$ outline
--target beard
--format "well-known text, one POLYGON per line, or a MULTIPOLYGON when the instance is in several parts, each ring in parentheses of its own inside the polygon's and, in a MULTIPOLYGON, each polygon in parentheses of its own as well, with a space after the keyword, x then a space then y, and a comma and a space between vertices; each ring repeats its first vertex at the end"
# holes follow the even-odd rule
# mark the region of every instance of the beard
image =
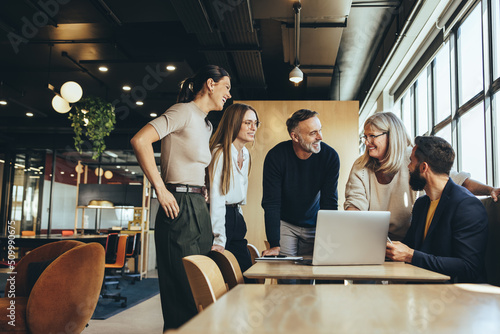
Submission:
POLYGON ((427 183, 426 179, 422 177, 419 170, 419 166, 417 166, 413 172, 410 172, 410 176, 409 183, 412 190, 417 191, 422 191, 426 185, 427 183))
POLYGON ((307 152, 310 153, 315 153, 315 154, 319 153, 321 149, 321 144, 320 146, 321 140, 315 142, 309 143, 305 141, 302 137, 303 136, 298 135, 299 139, 299 143, 302 149, 307 152), (317 148, 313 145, 318 144, 319 144, 317 148))

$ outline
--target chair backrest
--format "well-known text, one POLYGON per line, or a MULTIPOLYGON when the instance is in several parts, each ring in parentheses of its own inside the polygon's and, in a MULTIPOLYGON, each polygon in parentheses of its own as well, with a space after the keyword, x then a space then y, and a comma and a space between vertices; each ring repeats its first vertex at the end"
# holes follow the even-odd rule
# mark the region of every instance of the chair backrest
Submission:
POLYGON ((249 251, 251 258, 252 264, 254 264, 256 263, 255 259, 261 256, 260 255, 260 254, 257 248, 257 247, 252 244, 247 244, 247 247, 249 251))
POLYGON ((25 231, 21 231, 21 235, 24 236, 35 236, 35 231, 27 230, 25 231))
MULTIPOLYGON (((42 273, 31 290, 26 310, 26 319, 30 333, 64 333, 68 332, 79 333, 84 330, 92 315, 99 299, 99 295, 103 281, 105 256, 104 248, 98 242, 79 245, 68 250, 57 257, 42 273)), ((68 247, 72 244, 62 244, 61 250, 68 247)), ((68 243, 71 241, 62 241, 59 243, 68 243)), ((38 248, 30 253, 37 253, 38 248)), ((17 279, 16 281, 16 296, 17 294, 17 279)))
POLYGON ((44 262, 55 258, 73 248, 83 245, 85 244, 81 242, 72 240, 65 241, 62 241, 50 243, 39 247, 33 250, 20 259, 15 268, 15 272, 17 272, 16 279, 16 296, 21 297, 27 297, 29 294, 28 280, 27 276, 28 270, 28 265, 33 262, 44 262))
POLYGON ((481 200, 486 209, 488 216, 488 237, 485 260, 487 283, 498 286, 500 286, 500 200, 496 203, 489 197, 481 200))
POLYGON ((200 312, 218 299, 228 291, 222 275, 217 265, 213 260, 206 256, 200 255, 191 255, 183 258, 183 262, 198 312, 200 312))
POLYGON ((221 272, 225 282, 230 290, 238 284, 244 283, 244 278, 237 260, 233 254, 229 250, 224 250, 224 252, 222 253, 215 251, 211 251, 208 256, 216 263, 219 268, 221 272))
POLYGON ((118 240, 119 238, 118 233, 109 233, 107 237, 105 250, 106 252, 106 263, 112 263, 116 262, 117 249, 118 245, 118 240))
POLYGON ((127 245, 126 256, 129 257, 133 257, 139 252, 140 248, 141 233, 136 233, 134 234, 129 236, 127 240, 127 245))
POLYGON ((120 235, 118 241, 118 243, 116 251, 116 259, 114 263, 106 263, 105 267, 108 268, 121 268, 124 266, 125 262, 126 252, 127 240, 128 236, 126 235, 120 235))

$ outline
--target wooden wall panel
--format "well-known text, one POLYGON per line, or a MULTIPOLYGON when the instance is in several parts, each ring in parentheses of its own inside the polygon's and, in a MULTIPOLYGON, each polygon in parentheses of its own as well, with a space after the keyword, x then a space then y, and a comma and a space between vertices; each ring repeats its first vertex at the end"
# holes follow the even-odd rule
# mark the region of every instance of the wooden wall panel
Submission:
POLYGON ((318 112, 323 129, 323 141, 333 147, 340 156, 341 166, 338 189, 339 197, 339 209, 343 208, 345 187, 350 170, 354 161, 358 156, 358 121, 359 101, 234 101, 251 105, 257 110, 262 126, 257 130, 255 146, 248 147, 252 156, 252 167, 249 179, 249 185, 247 203, 243 208, 244 216, 248 227, 247 240, 261 251, 264 249, 265 232, 264 221, 264 212, 261 206, 262 194, 262 179, 263 163, 267 152, 279 142, 290 139, 285 124, 288 117, 294 112, 302 108, 310 109, 318 112))

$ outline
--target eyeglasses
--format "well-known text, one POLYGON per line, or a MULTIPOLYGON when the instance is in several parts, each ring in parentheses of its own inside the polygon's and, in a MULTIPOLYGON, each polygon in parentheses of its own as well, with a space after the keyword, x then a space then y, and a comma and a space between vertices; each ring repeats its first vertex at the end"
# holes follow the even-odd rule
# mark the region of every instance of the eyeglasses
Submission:
POLYGON ((380 136, 388 134, 390 132, 386 131, 388 132, 384 132, 378 135, 367 135, 369 136, 364 135, 360 137, 363 142, 365 143, 369 142, 373 142, 375 138, 380 137, 380 136))
POLYGON ((257 128, 261 125, 261 122, 259 121, 253 121, 247 120, 242 122, 244 124, 249 128, 251 128, 253 125, 256 129, 257 128))

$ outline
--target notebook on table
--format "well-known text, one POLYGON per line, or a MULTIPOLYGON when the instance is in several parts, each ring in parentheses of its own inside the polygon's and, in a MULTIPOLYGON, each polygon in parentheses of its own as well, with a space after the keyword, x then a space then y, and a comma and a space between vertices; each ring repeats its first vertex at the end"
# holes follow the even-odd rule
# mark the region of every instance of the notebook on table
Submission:
POLYGON ((390 212, 386 211, 346 211, 320 210, 318 213, 312 265, 357 265, 382 264, 385 259, 386 242, 388 233, 390 217, 390 212))

